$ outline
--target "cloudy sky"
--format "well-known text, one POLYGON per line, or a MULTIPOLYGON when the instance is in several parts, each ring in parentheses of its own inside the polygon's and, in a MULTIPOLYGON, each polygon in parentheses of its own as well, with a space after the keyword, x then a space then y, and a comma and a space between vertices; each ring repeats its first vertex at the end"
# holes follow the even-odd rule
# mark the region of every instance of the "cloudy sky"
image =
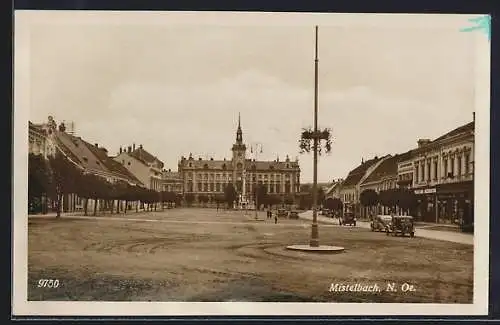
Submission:
MULTIPOLYGON (((293 24, 290 20, 282 24, 265 19, 248 24, 206 23, 175 24, 166 19, 161 23, 146 13, 129 14, 106 21, 106 13, 81 14, 74 20, 67 12, 62 20, 56 15, 29 25, 29 71, 30 121, 43 122, 52 114, 57 121, 74 121, 76 134, 92 143, 99 143, 115 155, 121 145, 143 144, 144 148, 164 161, 166 168, 176 169, 178 158, 191 152, 196 157, 229 158, 240 112, 245 143, 262 143, 263 151, 257 158, 267 160, 299 157, 303 182, 312 181, 312 154, 299 155, 298 140, 302 127, 312 126, 314 89, 314 22, 293 24)), ((440 20, 436 15, 419 17, 420 24, 405 24, 404 20, 386 17, 384 24, 362 24, 358 15, 355 24, 344 18, 335 24, 337 16, 332 15, 327 25, 324 15, 319 23, 319 126, 333 129, 334 140, 331 154, 320 158, 318 178, 321 182, 344 176, 363 159, 406 151, 416 146, 417 138, 434 138, 460 125, 471 121, 474 108, 474 34, 458 32, 467 22, 467 17, 440 20)))

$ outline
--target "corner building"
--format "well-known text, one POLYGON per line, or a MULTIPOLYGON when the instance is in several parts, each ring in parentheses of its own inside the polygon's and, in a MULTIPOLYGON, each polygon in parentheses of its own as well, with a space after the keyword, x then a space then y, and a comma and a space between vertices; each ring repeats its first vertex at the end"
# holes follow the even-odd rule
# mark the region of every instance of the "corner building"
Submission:
POLYGON ((243 134, 239 117, 236 135, 236 140, 231 149, 232 153, 232 160, 196 159, 190 154, 188 158, 182 156, 177 167, 183 183, 184 195, 189 193, 194 194, 196 201, 200 195, 206 195, 210 198, 223 194, 227 184, 232 183, 239 195, 239 203, 253 203, 254 189, 257 184, 262 184, 267 187, 268 195, 295 196, 300 190, 300 169, 298 160, 291 161, 288 156, 281 162, 278 157, 275 161, 259 161, 255 159, 247 158, 247 148, 243 141, 243 134))

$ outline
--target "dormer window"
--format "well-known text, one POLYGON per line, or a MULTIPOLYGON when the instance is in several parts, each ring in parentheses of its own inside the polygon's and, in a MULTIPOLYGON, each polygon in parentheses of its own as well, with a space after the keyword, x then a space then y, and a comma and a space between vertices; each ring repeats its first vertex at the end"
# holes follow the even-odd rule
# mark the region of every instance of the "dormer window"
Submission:
POLYGON ((208 169, 208 167, 209 169, 208 164, 204 164, 203 168, 206 169, 208 169))

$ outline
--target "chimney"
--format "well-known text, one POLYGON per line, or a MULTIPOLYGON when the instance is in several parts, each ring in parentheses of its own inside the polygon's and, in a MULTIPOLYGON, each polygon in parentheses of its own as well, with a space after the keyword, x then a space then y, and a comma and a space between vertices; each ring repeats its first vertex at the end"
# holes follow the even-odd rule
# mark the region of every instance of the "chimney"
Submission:
POLYGON ((431 140, 429 139, 419 139, 417 142, 418 148, 419 148, 431 142, 431 140))
POLYGON ((475 122, 475 112, 473 112, 473 122, 475 122))
POLYGON ((132 150, 133 151, 135 151, 135 143, 133 143, 132 150))
POLYGON ((171 169, 168 169, 168 172, 171 172, 171 169))
POLYGON ((122 152, 123 151, 121 146, 120 145, 119 151, 120 155, 122 152))
POLYGON ((140 149, 143 149, 143 145, 141 143, 139 146, 140 149))

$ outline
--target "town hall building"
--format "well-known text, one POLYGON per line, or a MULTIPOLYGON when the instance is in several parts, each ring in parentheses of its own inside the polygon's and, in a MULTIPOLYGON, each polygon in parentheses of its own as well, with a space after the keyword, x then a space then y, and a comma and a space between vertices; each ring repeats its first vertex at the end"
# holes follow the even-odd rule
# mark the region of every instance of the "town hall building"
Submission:
POLYGON ((195 158, 190 154, 188 158, 182 156, 177 167, 183 183, 184 194, 192 193, 197 199, 201 194, 212 198, 218 195, 223 195, 227 184, 232 183, 238 193, 240 206, 253 203, 253 192, 256 185, 261 184, 266 186, 268 195, 279 195, 283 196, 293 195, 299 192, 300 184, 300 169, 298 159, 291 161, 288 155, 284 161, 277 159, 273 161, 260 161, 247 157, 247 147, 243 141, 243 135, 240 118, 238 118, 238 125, 236 133, 236 140, 232 147, 232 160, 220 160, 195 158))

